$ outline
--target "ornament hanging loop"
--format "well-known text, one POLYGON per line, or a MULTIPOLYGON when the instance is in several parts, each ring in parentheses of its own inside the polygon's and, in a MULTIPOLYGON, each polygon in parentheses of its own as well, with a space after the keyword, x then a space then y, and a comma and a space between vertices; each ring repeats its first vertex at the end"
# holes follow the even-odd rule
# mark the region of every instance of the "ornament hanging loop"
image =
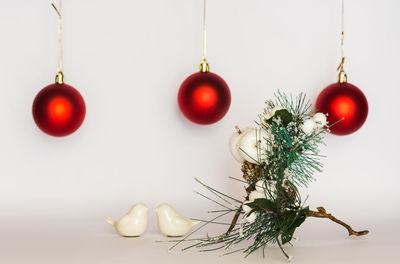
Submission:
POLYGON ((337 69, 339 71, 338 78, 338 82, 341 83, 346 83, 347 81, 347 76, 344 70, 344 64, 345 60, 344 51, 344 46, 343 42, 344 38, 344 31, 342 31, 341 34, 341 50, 342 58, 340 63, 337 69))
POLYGON ((202 60, 200 64, 200 72, 209 72, 209 65, 206 58, 207 41, 206 22, 206 0, 204 0, 203 5, 203 55, 202 60))
POLYGON ((343 71, 341 70, 338 75, 338 82, 341 83, 347 83, 347 74, 343 71))
POLYGON ((51 3, 51 5, 54 9, 58 16, 58 56, 57 69, 57 73, 55 78, 55 82, 59 84, 63 84, 64 83, 63 64, 63 56, 62 27, 62 16, 60 11, 62 7, 62 3, 61 0, 60 0, 59 9, 56 7, 54 3, 51 3))
POLYGON ((344 65, 345 57, 343 56, 340 64, 337 69, 339 71, 338 78, 338 82, 341 83, 346 83, 347 81, 347 75, 344 70, 344 65))

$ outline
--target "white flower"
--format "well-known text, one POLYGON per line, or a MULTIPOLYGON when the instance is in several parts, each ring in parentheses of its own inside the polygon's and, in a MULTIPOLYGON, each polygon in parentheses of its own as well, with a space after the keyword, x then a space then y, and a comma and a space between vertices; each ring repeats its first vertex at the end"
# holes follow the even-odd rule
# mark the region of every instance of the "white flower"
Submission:
POLYGON ((302 126, 302 129, 305 134, 311 134, 317 126, 317 125, 312 119, 308 119, 306 120, 305 120, 302 126))
POLYGON ((252 209, 252 208, 245 204, 251 203, 249 202, 251 201, 247 201, 243 203, 242 205, 242 209, 244 212, 246 216, 252 209))
POLYGON ((256 191, 252 191, 249 196, 249 200, 250 202, 254 202, 255 199, 263 199, 263 198, 265 199, 266 197, 264 192, 261 193, 256 191))
POLYGON ((265 183, 265 181, 261 180, 260 180, 255 184, 255 188, 257 192, 264 193, 266 188, 265 183))
POLYGON ((246 218, 247 222, 251 224, 252 222, 253 224, 256 219, 258 215, 258 214, 254 212, 252 213, 248 216, 246 218))
POLYGON ((274 116, 276 112, 276 111, 284 109, 284 108, 280 106, 276 106, 268 112, 266 113, 265 117, 267 120, 274 116))
POLYGON ((321 113, 316 113, 312 118, 315 123, 316 123, 319 128, 321 128, 327 125, 327 118, 325 114, 321 113))

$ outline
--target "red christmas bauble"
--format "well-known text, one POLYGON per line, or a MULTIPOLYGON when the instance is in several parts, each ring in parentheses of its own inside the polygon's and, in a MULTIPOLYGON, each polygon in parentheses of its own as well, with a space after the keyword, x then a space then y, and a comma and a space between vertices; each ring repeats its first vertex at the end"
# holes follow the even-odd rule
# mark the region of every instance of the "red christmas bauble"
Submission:
POLYGON ((60 137, 69 135, 75 131, 80 127, 84 120, 86 112, 86 109, 84 100, 80 93, 73 87, 64 83, 62 84, 55 83, 47 86, 40 91, 35 98, 33 103, 32 110, 34 120, 38 127, 44 132, 52 136, 60 137))
POLYGON ((231 96, 229 88, 226 82, 218 75, 210 72, 198 72, 191 75, 187 78, 184 81, 181 85, 178 94, 178 104, 182 113, 186 118, 195 123, 205 125, 214 123, 220 120, 226 114, 229 109, 231 101, 231 96))
POLYGON ((366 97, 360 89, 353 85, 347 82, 341 83, 338 82, 330 85, 323 90, 319 95, 316 102, 316 108, 318 112, 328 113, 328 120, 329 124, 333 124, 343 118, 345 118, 330 128, 332 134, 339 135, 348 135, 358 130, 363 125, 367 118, 368 112, 368 103, 366 97))

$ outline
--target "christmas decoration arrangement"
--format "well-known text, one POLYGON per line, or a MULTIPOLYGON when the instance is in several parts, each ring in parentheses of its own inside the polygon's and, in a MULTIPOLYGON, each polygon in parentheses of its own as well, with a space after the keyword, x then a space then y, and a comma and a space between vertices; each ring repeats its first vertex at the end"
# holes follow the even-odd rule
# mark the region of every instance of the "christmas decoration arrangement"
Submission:
POLYGON ((363 125, 367 118, 368 114, 368 102, 362 91, 354 85, 347 82, 347 75, 344 70, 344 64, 345 60, 344 51, 344 0, 342 0, 342 11, 341 34, 341 55, 342 59, 338 68, 339 73, 337 82, 326 87, 319 95, 316 102, 316 108, 324 113, 328 113, 328 121, 333 122, 336 120, 342 119, 342 121, 335 126, 331 128, 330 133, 337 135, 347 135, 355 132, 363 125))
POLYGON ((305 95, 301 94, 294 98, 283 93, 277 91, 276 100, 267 100, 265 109, 256 122, 256 126, 242 130, 238 128, 231 138, 229 144, 232 155, 242 166, 243 179, 231 178, 244 184, 245 189, 244 193, 231 196, 219 191, 197 180, 203 186, 215 196, 215 198, 200 194, 200 195, 221 206, 221 210, 209 211, 217 215, 210 220, 205 221, 182 239, 169 241, 175 243, 171 249, 183 242, 193 242, 186 249, 196 247, 203 251, 209 251, 221 249, 227 250, 226 254, 237 252, 242 252, 247 256, 259 249, 265 250, 268 245, 277 244, 287 259, 292 259, 286 252, 283 246, 287 244, 291 245, 295 231, 306 219, 312 217, 328 219, 346 228, 349 235, 359 236, 366 235, 369 231, 355 231, 347 224, 330 213, 322 206, 313 210, 306 205, 306 200, 300 195, 300 189, 307 187, 310 182, 314 180, 314 172, 322 170, 321 156, 318 148, 323 142, 323 136, 342 120, 337 120, 333 123, 329 123, 325 113, 313 110, 305 95), (194 238, 190 236, 209 224, 227 225, 227 231, 220 235, 194 238), (233 213, 233 218, 231 222, 223 222, 217 220, 233 213), (252 241, 251 245, 241 245, 248 240, 252 241), (242 199, 235 197, 243 195, 242 199))
POLYGON ((189 120, 197 124, 205 125, 212 124, 223 118, 229 109, 231 101, 231 96, 229 88, 226 82, 218 75, 209 71, 209 65, 206 58, 206 0, 203 3, 204 8, 203 19, 203 55, 200 67, 200 71, 193 74, 186 78, 181 85, 178 94, 178 105, 183 115, 189 120))
POLYGON ((32 107, 33 118, 38 127, 46 134, 57 137, 67 136, 74 132, 80 127, 84 120, 86 112, 86 108, 84 100, 80 93, 73 87, 64 83, 62 44, 62 27, 61 0, 59 10, 53 3, 52 5, 58 16, 58 58, 57 73, 54 84, 51 84, 43 88, 35 97, 32 107))

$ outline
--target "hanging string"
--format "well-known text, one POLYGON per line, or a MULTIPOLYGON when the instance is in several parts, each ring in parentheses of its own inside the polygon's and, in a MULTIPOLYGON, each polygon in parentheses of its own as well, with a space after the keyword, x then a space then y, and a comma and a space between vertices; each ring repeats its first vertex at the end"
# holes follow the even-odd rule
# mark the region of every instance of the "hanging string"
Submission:
POLYGON ((206 61, 206 56, 207 40, 206 23, 206 0, 204 0, 203 7, 203 57, 203 61, 206 61))
POLYGON ((202 60, 200 66, 200 71, 204 72, 208 72, 209 70, 209 66, 206 59, 207 43, 207 37, 206 18, 206 13, 207 5, 206 7, 207 1, 205 0, 203 0, 203 53, 202 60))
POLYGON ((342 0, 341 3, 341 60, 340 64, 337 69, 339 72, 338 81, 341 82, 346 82, 347 80, 347 76, 344 71, 344 63, 345 59, 344 50, 344 0, 342 0))
POLYGON ((341 55, 344 61, 344 59, 344 30, 344 0, 342 0, 341 21, 341 55))
MULTIPOLYGON (((60 0, 59 3, 59 8, 56 7, 54 3, 51 4, 58 16, 58 50, 57 69, 57 76, 61 75, 62 75, 63 67, 63 50, 62 31, 62 17, 61 13, 62 9, 62 1, 60 0)), ((62 84, 63 81, 64 80, 60 80, 62 84)), ((58 82, 60 81, 57 81, 57 77, 56 78, 56 82, 58 82)))

